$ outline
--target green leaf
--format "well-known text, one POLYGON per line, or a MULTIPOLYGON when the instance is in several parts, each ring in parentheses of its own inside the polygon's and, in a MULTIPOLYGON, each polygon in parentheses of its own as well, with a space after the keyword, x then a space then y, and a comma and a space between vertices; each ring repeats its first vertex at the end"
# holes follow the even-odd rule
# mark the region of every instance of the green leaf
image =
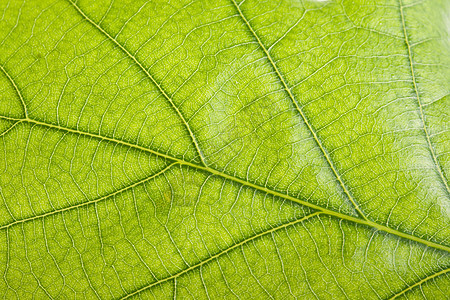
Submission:
POLYGON ((6 299, 88 299, 133 298, 352 299, 446 299, 450 294, 450 151, 450 76, 449 1, 430 0, 354 1, 347 0, 205 1, 90 0, 0 0, 0 296, 6 299))

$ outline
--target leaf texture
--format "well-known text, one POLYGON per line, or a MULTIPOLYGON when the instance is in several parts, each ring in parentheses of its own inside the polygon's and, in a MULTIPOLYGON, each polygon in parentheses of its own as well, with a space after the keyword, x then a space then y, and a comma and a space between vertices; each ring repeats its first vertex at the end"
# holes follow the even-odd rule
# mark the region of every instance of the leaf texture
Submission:
POLYGON ((446 299, 450 293, 450 181, 449 82, 450 76, 449 1, 277 0, 164 1, 8 0, 0 3, 0 295, 6 299, 123 299, 127 298, 262 299, 446 299))

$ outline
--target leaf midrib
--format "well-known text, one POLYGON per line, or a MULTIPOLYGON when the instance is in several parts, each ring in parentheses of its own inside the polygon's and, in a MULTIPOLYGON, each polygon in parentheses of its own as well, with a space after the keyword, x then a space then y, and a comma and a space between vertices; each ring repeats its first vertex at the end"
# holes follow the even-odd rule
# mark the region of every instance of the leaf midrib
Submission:
MULTIPOLYGON (((153 154, 181 165, 185 165, 232 181, 252 188, 268 194, 294 202, 321 212, 321 213, 329 215, 355 223, 365 225, 397 236, 403 238, 420 243, 433 248, 450 252, 450 247, 439 243, 427 240, 421 238, 377 223, 372 221, 358 218, 325 208, 320 206, 268 188, 259 185, 228 174, 212 168, 208 166, 204 166, 191 162, 186 161, 145 147, 120 140, 92 133, 64 127, 57 125, 29 118, 23 119, 4 117, 0 116, 0 118, 16 121, 21 121, 21 123, 29 123, 49 128, 86 136, 119 144, 153 154)), ((15 222, 22 223, 30 220, 49 215, 49 212, 42 215, 15 221, 15 222)), ((64 211, 81 206, 78 204, 64 208, 64 211)), ((10 226, 8 223, 0 227, 2 229, 10 226)), ((108 194, 100 198, 104 199, 108 198, 108 194)), ((58 213, 55 210, 52 214, 58 213)), ((118 193, 115 190, 114 194, 118 193)), ((127 188, 123 188, 122 191, 127 188)))

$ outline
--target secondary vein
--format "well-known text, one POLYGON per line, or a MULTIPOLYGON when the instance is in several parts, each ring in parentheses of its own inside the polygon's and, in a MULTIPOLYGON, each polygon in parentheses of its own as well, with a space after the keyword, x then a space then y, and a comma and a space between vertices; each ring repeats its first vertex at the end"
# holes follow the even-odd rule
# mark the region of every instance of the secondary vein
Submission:
POLYGON ((448 196, 450 193, 450 189, 447 180, 440 164, 438 160, 433 147, 430 139, 430 135, 427 128, 423 108, 419 94, 415 75, 414 66, 412 55, 411 44, 407 33, 406 28, 404 13, 404 7, 401 0, 399 0, 400 10, 402 25, 405 41, 407 48, 410 67, 413 84, 415 93, 419 108, 419 112, 427 142, 430 152, 440 178, 447 191, 448 196))
POLYGON ((306 216, 300 219, 275 227, 263 232, 257 234, 241 241, 241 242, 235 244, 202 261, 171 276, 162 279, 152 283, 137 290, 121 298, 122 300, 131 297, 152 287, 168 281, 173 280, 186 273, 193 270, 198 268, 227 253, 251 241, 263 236, 277 231, 284 228, 303 222, 313 217, 318 216, 321 212, 317 212, 306 216))
POLYGON ((27 107, 24 100, 22 95, 15 82, 10 75, 3 66, 0 65, 0 69, 5 75, 14 87, 15 91, 19 98, 23 107, 25 118, 29 117, 28 116, 27 107))
POLYGON ((339 173, 333 163, 330 157, 318 136, 307 118, 298 103, 290 88, 276 65, 269 52, 262 42, 258 35, 256 33, 238 5, 235 0, 231 0, 236 8, 240 16, 258 43, 265 54, 282 85, 295 107, 299 113, 303 121, 312 135, 316 143, 320 149, 327 162, 331 169, 334 175, 338 181, 345 194, 351 202, 358 213, 361 217, 368 221, 367 218, 354 199, 344 183, 339 173))
POLYGON ((131 58, 136 65, 141 69, 157 88, 162 95, 166 98, 179 117, 182 121, 186 128, 188 132, 202 163, 202 164, 206 166, 206 162, 203 154, 201 150, 198 142, 195 136, 188 123, 179 109, 175 104, 172 99, 166 92, 162 87, 154 78, 144 66, 138 61, 136 57, 132 54, 122 45, 113 37, 101 27, 86 15, 76 3, 70 0, 68 0, 80 15, 87 21, 103 34, 118 47, 130 58, 131 58))
POLYGON ((0 226, 0 230, 6 229, 12 226, 34 220, 42 218, 59 213, 77 208, 86 206, 91 204, 100 202, 108 198, 112 197, 130 189, 137 186, 149 181, 150 180, 155 178, 162 174, 178 163, 176 162, 169 165, 158 172, 152 175, 113 192, 111 193, 96 199, 84 202, 71 206, 66 207, 31 217, 18 220, 15 220, 11 223, 0 226))
POLYGON ((392 300, 397 298, 416 287, 421 285, 427 281, 428 281, 437 277, 445 274, 449 272, 450 270, 450 268, 440 271, 428 276, 417 282, 409 286, 401 291, 397 293, 388 299, 392 300))

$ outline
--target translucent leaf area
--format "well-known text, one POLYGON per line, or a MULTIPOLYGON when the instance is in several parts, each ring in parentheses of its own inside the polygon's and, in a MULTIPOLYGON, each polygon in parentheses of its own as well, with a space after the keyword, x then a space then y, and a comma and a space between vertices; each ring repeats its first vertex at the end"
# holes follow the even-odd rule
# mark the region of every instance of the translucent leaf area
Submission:
POLYGON ((450 2, 446 0, 187 0, 1 0, 0 5, 0 296, 4 299, 126 299, 448 299, 450 292, 450 2))

